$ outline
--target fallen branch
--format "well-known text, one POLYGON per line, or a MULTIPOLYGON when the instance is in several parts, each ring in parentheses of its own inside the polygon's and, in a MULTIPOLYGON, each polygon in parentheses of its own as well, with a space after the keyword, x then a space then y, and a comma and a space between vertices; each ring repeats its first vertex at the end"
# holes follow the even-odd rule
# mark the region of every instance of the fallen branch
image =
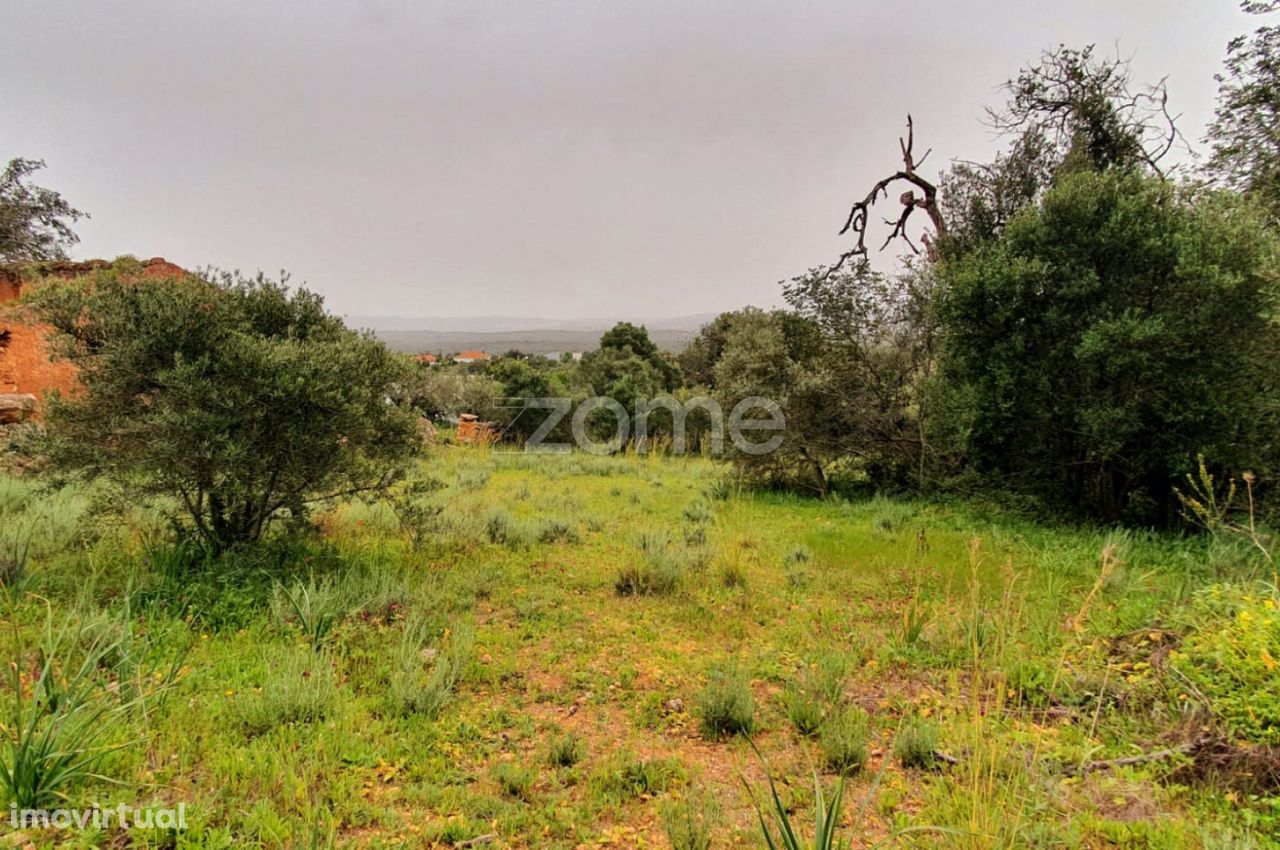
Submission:
POLYGON ((1063 771, 1068 775, 1082 775, 1088 773, 1115 768, 1155 762, 1164 760, 1181 755, 1190 755, 1207 743, 1203 739, 1177 747, 1168 748, 1132 756, 1105 760, 1090 761, 1074 767, 1068 767, 1063 771))

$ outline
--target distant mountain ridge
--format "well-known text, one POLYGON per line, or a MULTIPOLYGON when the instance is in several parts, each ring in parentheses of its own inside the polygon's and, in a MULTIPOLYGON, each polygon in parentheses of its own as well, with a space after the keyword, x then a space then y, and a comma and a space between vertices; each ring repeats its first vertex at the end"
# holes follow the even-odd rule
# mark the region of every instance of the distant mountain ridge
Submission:
POLYGON ((695 331, 716 317, 717 313, 699 313, 673 317, 607 318, 561 319, 541 317, 494 316, 441 317, 415 317, 352 315, 344 317, 349 325, 379 332, 398 332, 415 331, 445 334, 468 333, 492 334, 531 331, 562 331, 602 333, 619 321, 627 321, 644 326, 652 331, 695 331))
POLYGON ((349 326, 371 330, 391 348, 406 352, 452 353, 472 348, 498 354, 513 350, 535 354, 557 354, 565 352, 583 352, 597 349, 600 336, 620 320, 645 326, 653 340, 663 351, 676 352, 684 348, 702 326, 714 318, 715 312, 672 317, 616 319, 560 319, 500 316, 466 317, 430 317, 346 316, 345 320, 349 326))

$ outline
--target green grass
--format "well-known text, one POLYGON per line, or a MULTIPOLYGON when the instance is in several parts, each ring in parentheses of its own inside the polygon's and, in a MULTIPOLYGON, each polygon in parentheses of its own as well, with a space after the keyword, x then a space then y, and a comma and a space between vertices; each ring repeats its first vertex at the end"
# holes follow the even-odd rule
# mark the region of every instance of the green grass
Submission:
POLYGON ((698 697, 696 709, 704 735, 715 740, 738 734, 749 735, 755 727, 755 701, 748 681, 742 670, 736 665, 719 664, 709 670, 707 683, 698 697))
MULTIPOLYGON (((782 808, 805 843, 814 824, 814 767, 825 790, 845 775, 843 836, 891 847, 990 848, 1088 846, 1135 848, 1278 847, 1280 801, 1247 762, 1208 772, 1181 758, 1067 775, 1082 764, 1166 748, 1204 730, 1245 747, 1272 745, 1280 720, 1273 571, 1256 550, 1228 539, 1043 526, 977 503, 817 500, 739 489, 721 466, 699 458, 538 456, 439 446, 405 486, 395 506, 346 502, 318 510, 313 534, 218 558, 163 543, 165 505, 119 506, 99 484, 52 488, 40 479, 0 478, 0 535, 37 527, 0 625, 0 657, 13 660, 0 691, 4 766, 24 777, 20 799, 186 804, 189 828, 176 847, 436 847, 496 835, 475 846, 760 848, 762 839, 752 795, 769 796, 754 742, 772 767, 782 808), (47 691, 68 719, 55 723, 34 696, 47 691), (66 739, 39 749, 25 744, 52 730, 66 739), (69 753, 68 770, 48 756, 69 753)), ((120 836, 49 832, 23 836, 32 846, 120 846, 120 836)), ((175 846, 164 836, 132 835, 135 847, 175 846)))

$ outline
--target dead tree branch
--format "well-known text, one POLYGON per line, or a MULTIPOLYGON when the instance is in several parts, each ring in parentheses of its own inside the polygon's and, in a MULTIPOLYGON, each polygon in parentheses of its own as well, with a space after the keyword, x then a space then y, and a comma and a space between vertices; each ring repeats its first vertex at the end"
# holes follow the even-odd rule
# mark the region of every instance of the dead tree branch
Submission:
MULTIPOLYGON (((902 238, 915 254, 920 252, 905 230, 913 212, 921 208, 932 222, 936 238, 946 235, 946 225, 938 203, 936 185, 919 175, 917 170, 932 151, 928 150, 917 160, 914 154, 914 132, 912 116, 907 115, 907 137, 898 139, 903 161, 902 169, 878 181, 861 201, 854 203, 839 236, 850 232, 857 238, 853 248, 843 253, 830 271, 837 271, 848 259, 867 255, 866 238, 870 210, 881 196, 887 197, 889 185, 903 180, 916 188, 907 190, 898 197, 903 210, 896 220, 887 218, 884 222, 893 228, 881 246, 880 251, 896 238, 902 238)), ((933 240, 925 233, 924 242, 926 249, 932 250, 933 240)))
POLYGON ((1211 742, 1207 739, 1202 738, 1189 743, 1176 747, 1158 750, 1127 757, 1086 762, 1077 766, 1069 766, 1063 771, 1068 775, 1080 775, 1101 770, 1108 770, 1113 768, 1143 764, 1165 760, 1177 756, 1192 755, 1211 742))

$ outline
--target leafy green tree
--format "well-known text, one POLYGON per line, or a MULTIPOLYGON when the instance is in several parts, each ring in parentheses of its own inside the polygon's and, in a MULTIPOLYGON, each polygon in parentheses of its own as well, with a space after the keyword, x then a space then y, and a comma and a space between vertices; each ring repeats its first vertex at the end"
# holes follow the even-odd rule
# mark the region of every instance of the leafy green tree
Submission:
POLYGON ((557 392, 553 387, 549 370, 536 368, 528 360, 504 357, 488 365, 486 376, 497 383, 499 390, 492 414, 495 418, 504 436, 524 441, 539 427, 546 415, 546 411, 526 407, 526 400, 558 397, 563 394, 557 392))
POLYGON ((167 494, 178 500, 193 532, 215 552, 254 541, 282 514, 300 518, 310 502, 386 486, 417 443, 414 414, 390 401, 407 379, 406 364, 370 335, 353 332, 324 310, 319 296, 262 278, 246 280, 234 277, 139 280, 118 262, 114 268, 74 282, 47 282, 32 292, 31 303, 40 319, 55 327, 58 350, 78 367, 83 390, 51 401, 49 412, 51 459, 65 468, 109 476, 144 493, 167 494))
POLYGON ((79 241, 70 224, 87 215, 74 208, 55 191, 32 184, 27 180, 31 174, 45 167, 44 161, 17 158, 10 161, 0 176, 0 262, 27 262, 65 258, 67 248, 79 241))
MULTIPOLYGON (((1252 35, 1238 37, 1229 42, 1224 74, 1219 75, 1219 106, 1207 137, 1214 147, 1207 171, 1221 183, 1233 189, 1255 195, 1270 211, 1273 218, 1280 217, 1280 24, 1260 26, 1252 35)), ((1242 6, 1246 12, 1258 15, 1280 13, 1280 2, 1244 2, 1242 6)))
MULTIPOLYGON (((848 457, 848 435, 841 430, 844 425, 832 403, 839 393, 827 351, 818 344, 818 329, 812 320, 784 311, 767 312, 749 309, 730 314, 721 355, 714 367, 715 398, 727 416, 743 399, 763 398, 776 405, 786 424, 776 449, 762 454, 726 445, 738 466, 747 476, 777 486, 806 489, 825 497, 831 489, 831 471, 848 457)), ((769 419, 769 411, 763 408, 747 412, 750 419, 769 419)), ((771 436, 767 432, 747 440, 756 444, 771 436)))
MULTIPOLYGON (((584 355, 578 372, 592 395, 609 398, 620 404, 634 421, 639 409, 637 403, 670 395, 680 384, 680 368, 665 356, 651 340, 645 328, 628 322, 620 322, 602 335, 599 348, 584 355)), ((587 418, 588 430, 597 436, 613 434, 616 425, 612 415, 607 409, 596 409, 587 418)), ((646 431, 648 436, 662 436, 670 433, 672 423, 669 411, 660 409, 648 415, 646 431)))
POLYGON ((487 418, 494 407, 495 400, 503 395, 502 387, 487 376, 470 374, 455 368, 427 365, 414 362, 409 364, 413 376, 405 382, 397 399, 419 410, 424 416, 433 419, 456 416, 462 413, 474 413, 487 418))
POLYGON ((583 361, 584 370, 597 392, 602 395, 609 395, 606 388, 610 382, 619 379, 619 364, 647 364, 648 369, 635 367, 633 373, 634 383, 644 385, 650 375, 656 375, 662 390, 668 392, 674 391, 680 384, 680 368, 665 356, 652 341, 644 327, 627 322, 620 322, 603 334, 597 351, 584 356, 583 361))
POLYGON ((677 359, 683 374, 684 382, 690 386, 714 388, 714 369, 723 353, 727 337, 735 320, 746 312, 757 309, 750 307, 741 310, 721 313, 700 328, 698 333, 678 355, 677 359))
POLYGON ((953 399, 963 399, 966 406, 954 430, 963 436, 967 460, 991 482, 1100 518, 1161 522, 1176 514, 1172 487, 1200 452, 1235 470, 1261 462, 1272 450, 1276 426, 1267 413, 1279 348, 1274 320, 1275 246, 1255 213, 1225 196, 1181 194, 1165 180, 1117 170, 1061 175, 1039 204, 1012 218, 999 240, 942 266, 938 308, 944 344, 943 372, 953 399))
POLYGON ((1034 203, 1051 183, 1054 170, 1058 164, 1058 153, 1039 128, 1031 127, 1015 137, 1008 150, 999 154, 989 163, 955 163, 941 180, 940 203, 948 229, 941 248, 949 256, 961 255, 997 238, 1005 225, 1018 211, 1034 203))
POLYGON ((924 487, 928 447, 925 437, 926 398, 922 390, 933 360, 929 304, 932 276, 928 267, 912 268, 894 277, 875 272, 864 259, 851 268, 833 272, 818 270, 793 280, 783 291, 794 312, 788 316, 810 328, 802 353, 792 352, 794 361, 810 364, 802 396, 810 407, 808 413, 793 412, 807 421, 813 453, 843 459, 846 468, 861 475, 878 488, 898 488, 911 482, 924 487))

